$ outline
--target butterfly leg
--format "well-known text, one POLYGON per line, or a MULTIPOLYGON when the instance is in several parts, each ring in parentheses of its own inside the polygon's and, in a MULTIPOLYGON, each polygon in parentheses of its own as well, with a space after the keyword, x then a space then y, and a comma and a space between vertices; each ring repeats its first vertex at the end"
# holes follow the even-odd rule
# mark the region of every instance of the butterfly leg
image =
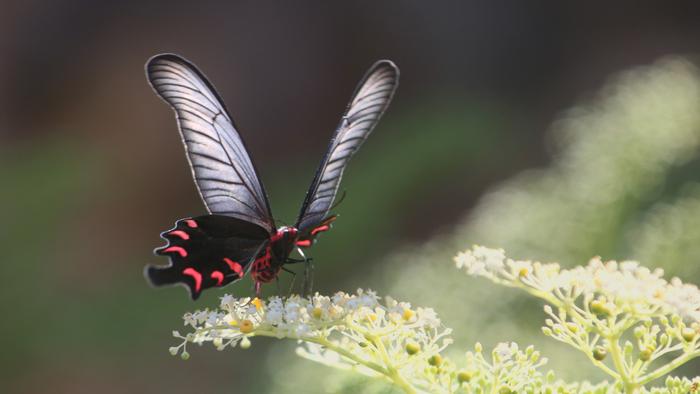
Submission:
POLYGON ((255 290, 256 298, 261 299, 262 299, 262 282, 255 281, 255 290))
POLYGON ((299 259, 287 258, 285 261, 286 264, 305 263, 312 261, 312 258, 299 259))
POLYGON ((306 259, 305 263, 304 276, 304 281, 303 292, 302 296, 305 297, 311 294, 313 286, 313 264, 311 259, 306 259))
POLYGON ((292 275, 292 279, 290 285, 287 295, 287 297, 291 296, 292 293, 294 289, 294 286, 296 278, 296 272, 290 270, 284 267, 281 268, 281 269, 288 273, 289 273, 292 275))

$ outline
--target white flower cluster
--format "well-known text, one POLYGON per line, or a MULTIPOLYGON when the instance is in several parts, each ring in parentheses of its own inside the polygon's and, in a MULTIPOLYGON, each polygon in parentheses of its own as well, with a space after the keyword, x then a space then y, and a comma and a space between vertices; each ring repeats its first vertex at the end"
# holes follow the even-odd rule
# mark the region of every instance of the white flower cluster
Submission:
MULTIPOLYGON (((329 297, 317 294, 307 298, 292 296, 288 298, 273 297, 265 301, 247 298, 237 299, 229 295, 222 297, 220 306, 215 310, 202 310, 184 315, 184 324, 193 330, 185 336, 176 331, 172 335, 183 340, 181 344, 169 349, 173 355, 180 354, 183 359, 189 358, 186 345, 210 342, 219 350, 236 346, 247 348, 251 346, 250 338, 259 336, 294 339, 304 344, 296 352, 301 356, 325 365, 384 379, 407 393, 475 393, 494 392, 505 393, 566 392, 586 394, 620 391, 647 393, 684 393, 698 385, 700 381, 668 377, 665 388, 646 390, 641 380, 630 382, 614 372, 615 382, 592 385, 588 383, 567 383, 556 379, 551 371, 543 373, 542 368, 547 361, 531 346, 521 350, 516 343, 500 343, 485 357, 480 343, 458 364, 440 354, 451 342, 449 329, 443 327, 432 308, 416 308, 388 297, 381 299, 373 292, 359 289, 354 295, 341 292, 329 297)), ((581 293, 543 283, 554 283, 555 271, 573 281, 572 277, 554 266, 506 260, 503 251, 483 248, 476 248, 459 256, 458 265, 475 275, 486 276, 503 283, 527 280, 540 291, 544 288, 576 294, 581 293)), ((603 344, 599 334, 593 344, 571 343, 576 333, 583 334, 592 327, 578 321, 566 320, 567 313, 555 313, 547 305, 549 335, 590 350, 596 343, 603 344)), ((634 329, 639 344, 649 350, 646 360, 678 350, 672 339, 657 341, 659 330, 649 322, 634 329)), ((685 339, 686 361, 698 355, 689 351, 697 345, 699 336, 676 330, 683 325, 667 319, 663 322, 666 332, 685 339)), ((598 354, 588 356, 610 371, 601 361, 606 353, 597 346, 598 354)), ((619 272, 636 272, 638 267, 626 264, 619 272)), ((613 272, 612 266, 603 265, 606 269, 607 275, 613 272)), ((677 362, 668 371, 683 363, 677 362)), ((647 274, 659 279, 659 275, 647 274)))
POLYGON ((219 309, 198 311, 186 314, 184 318, 185 325, 190 327, 195 331, 184 336, 177 332, 172 333, 183 341, 181 345, 170 349, 172 354, 180 354, 185 359, 189 357, 186 347, 188 343, 201 344, 211 341, 218 350, 238 345, 245 349, 250 346, 250 338, 260 336, 296 339, 304 342, 307 346, 298 350, 299 355, 325 364, 358 371, 371 376, 380 376, 388 379, 399 386, 406 385, 405 376, 412 376, 425 369, 451 341, 448 337, 450 330, 443 328, 434 311, 428 308, 412 308, 409 303, 396 301, 388 297, 382 300, 373 292, 359 289, 355 295, 339 292, 330 297, 317 294, 306 299, 295 295, 285 299, 274 297, 265 302, 256 298, 236 299, 229 295, 222 297, 219 309))
POLYGON ((547 317, 543 330, 544 334, 584 352, 592 363, 612 377, 628 392, 634 392, 649 382, 667 374, 679 366, 700 355, 700 291, 695 285, 685 284, 678 278, 665 280, 661 269, 651 270, 634 261, 604 261, 594 257, 587 266, 563 269, 556 263, 544 264, 537 262, 512 260, 505 257, 505 251, 476 246, 455 256, 455 264, 470 275, 485 277, 499 284, 522 289, 548 303, 544 308, 547 317))
POLYGON ((640 315, 657 316, 668 314, 676 314, 691 322, 700 322, 700 291, 697 286, 683 283, 680 279, 674 278, 669 281, 663 279, 663 269, 651 270, 634 261, 617 262, 613 261, 604 262, 598 257, 591 259, 587 266, 579 266, 572 269, 563 269, 556 263, 544 264, 537 262, 515 260, 506 258, 503 250, 476 246, 472 249, 459 253, 454 260, 458 268, 466 271, 469 275, 486 277, 496 282, 516 287, 521 287, 536 295, 549 299, 554 298, 571 300, 581 297, 588 303, 599 300, 602 308, 615 308, 622 312, 633 312, 640 315))
POLYGON ((477 343, 473 352, 466 352, 466 368, 457 375, 462 382, 462 388, 470 392, 506 392, 510 393, 521 392, 542 392, 543 384, 545 380, 545 374, 538 369, 547 363, 547 358, 541 358, 539 353, 530 345, 525 351, 520 350, 516 343, 499 343, 491 353, 491 361, 483 355, 481 344, 477 343))

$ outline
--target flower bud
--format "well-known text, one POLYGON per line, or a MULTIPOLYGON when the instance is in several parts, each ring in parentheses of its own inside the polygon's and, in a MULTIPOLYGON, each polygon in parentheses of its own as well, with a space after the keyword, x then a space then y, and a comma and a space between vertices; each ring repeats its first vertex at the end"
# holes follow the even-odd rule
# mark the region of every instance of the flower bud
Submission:
POLYGON ((600 300, 592 300, 590 304, 590 309, 594 314, 598 315, 602 315, 606 314, 605 311, 606 311, 604 302, 600 300))
POLYGON ((651 349, 647 348, 646 348, 641 351, 640 350, 639 358, 640 360, 645 362, 650 360, 653 352, 651 349))
POLYGON ((190 354, 186 351, 183 351, 180 356, 182 360, 188 360, 190 358, 190 354))
POLYGON ((174 356, 177 355, 179 349, 177 348, 179 347, 170 347, 169 349, 169 353, 174 356))
POLYGON ((419 352, 421 349, 420 345, 419 345, 416 343, 410 342, 406 344, 405 348, 406 352, 410 355, 413 355, 419 352))
POLYGON ((530 356, 535 352, 534 347, 533 345, 529 345, 526 349, 525 352, 526 356, 530 356))
POLYGON ((435 354, 428 359, 429 364, 433 366, 438 367, 442 364, 443 360, 441 356, 439 354, 435 354))
POLYGON ((246 349, 250 348, 251 344, 251 341, 247 338, 249 337, 243 337, 241 340, 239 345, 241 349, 246 349))
POLYGON ((600 346, 598 346, 594 349, 593 354, 593 356, 595 360, 600 361, 604 360, 606 358, 607 354, 607 353, 606 349, 600 346))
POLYGON ((681 330, 681 335, 683 339, 687 342, 691 342, 695 337, 697 332, 693 329, 688 327, 686 327, 681 330))
POLYGON ((457 374, 457 378, 460 383, 462 383, 469 382, 472 378, 474 374, 472 373, 474 372, 466 371, 461 371, 457 374))

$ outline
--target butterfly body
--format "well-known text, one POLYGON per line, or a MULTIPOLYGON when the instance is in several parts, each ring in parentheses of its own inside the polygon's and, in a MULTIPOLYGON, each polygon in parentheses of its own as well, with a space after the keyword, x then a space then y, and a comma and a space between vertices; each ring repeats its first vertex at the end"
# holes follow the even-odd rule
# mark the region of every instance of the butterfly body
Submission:
POLYGON ((209 81, 195 65, 175 54, 163 54, 152 57, 146 65, 147 77, 155 92, 175 110, 179 130, 196 186, 209 215, 177 220, 175 227, 161 234, 168 244, 155 250, 156 254, 170 257, 170 264, 166 266, 146 266, 146 277, 154 285, 185 284, 194 300, 198 298, 203 290, 214 287, 221 287, 240 279, 249 271, 259 296, 261 284, 275 280, 285 264, 309 260, 296 260, 289 258, 294 249, 312 247, 318 234, 329 229, 336 216, 330 214, 343 172, 349 160, 372 130, 387 107, 398 84, 398 68, 389 61, 381 61, 372 66, 361 81, 332 138, 327 152, 321 162, 305 198, 296 225, 276 228, 265 190, 244 144, 223 101, 209 81))
POLYGON ((262 252, 254 260, 251 267, 251 276, 256 283, 268 283, 276 278, 283 265, 287 263, 290 255, 294 249, 298 234, 298 230, 293 227, 282 226, 278 229, 274 235, 270 238, 268 243, 262 252))

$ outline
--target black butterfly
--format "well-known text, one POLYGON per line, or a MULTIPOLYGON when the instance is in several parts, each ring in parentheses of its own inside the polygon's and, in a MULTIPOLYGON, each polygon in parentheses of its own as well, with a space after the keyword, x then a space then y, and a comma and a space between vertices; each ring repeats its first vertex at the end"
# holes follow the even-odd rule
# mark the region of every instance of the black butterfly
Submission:
POLYGON ((256 285, 256 295, 260 295, 261 284, 269 282, 276 278, 283 265, 299 261, 288 257, 295 247, 310 247, 318 233, 328 230, 336 216, 330 214, 344 169, 351 157, 370 133, 388 106, 397 87, 399 71, 391 61, 383 60, 374 64, 361 80, 335 132, 307 193, 296 224, 292 227, 275 227, 265 190, 234 123, 222 100, 210 82, 192 63, 175 54, 161 54, 150 59, 146 65, 147 79, 157 94, 173 108, 195 182, 209 214, 197 217, 178 220, 174 228, 160 234, 169 244, 155 250, 155 254, 170 256, 169 266, 146 266, 146 276, 155 286, 182 283, 187 286, 193 299, 197 299, 204 289, 223 286, 240 279, 249 271, 256 285))

